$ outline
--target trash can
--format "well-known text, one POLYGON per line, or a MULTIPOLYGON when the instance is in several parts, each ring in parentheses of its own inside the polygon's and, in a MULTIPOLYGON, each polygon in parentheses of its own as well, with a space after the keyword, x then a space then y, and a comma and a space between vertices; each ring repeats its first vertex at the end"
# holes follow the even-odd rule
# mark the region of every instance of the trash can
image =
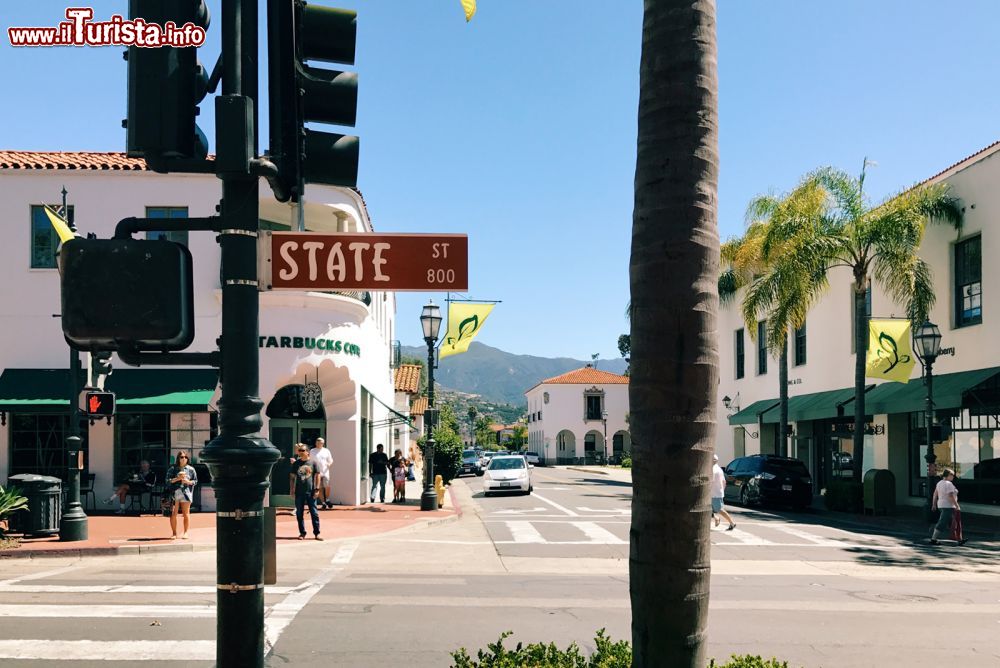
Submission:
POLYGON ((28 508, 14 515, 12 530, 23 533, 27 536, 47 536, 59 534, 62 503, 62 484, 59 478, 34 474, 19 474, 8 478, 8 487, 17 487, 28 502, 28 508))
POLYGON ((863 480, 864 509, 865 513, 870 511, 874 514, 888 514, 894 512, 896 504, 895 499, 896 488, 894 475, 891 471, 882 469, 871 469, 865 473, 863 480))

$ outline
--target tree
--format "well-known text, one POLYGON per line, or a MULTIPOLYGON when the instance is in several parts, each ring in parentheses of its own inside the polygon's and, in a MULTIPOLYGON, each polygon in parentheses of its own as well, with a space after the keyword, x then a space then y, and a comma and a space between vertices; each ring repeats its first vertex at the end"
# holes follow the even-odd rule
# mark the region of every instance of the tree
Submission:
POLYGON ((630 268, 631 311, 631 378, 629 391, 634 455, 630 566, 633 667, 702 667, 705 663, 710 564, 709 523, 709 474, 715 439, 715 402, 718 380, 717 332, 719 244, 717 226, 718 149, 716 10, 714 0, 646 0, 643 19, 635 190, 630 268))
POLYGON ((961 229, 962 212, 946 184, 917 186, 871 206, 863 191, 865 168, 857 179, 827 166, 808 175, 801 186, 820 194, 820 212, 816 217, 780 216, 771 219, 763 243, 763 253, 773 259, 766 273, 750 285, 745 303, 762 307, 778 303, 778 311, 804 309, 819 299, 828 287, 828 272, 837 267, 847 267, 853 274, 855 323, 854 474, 854 479, 860 482, 863 471, 863 451, 865 424, 865 367, 868 333, 866 294, 872 278, 898 303, 905 306, 908 318, 917 325, 924 321, 935 300, 930 267, 917 255, 927 222, 942 222, 961 229), (796 285, 797 304, 782 297, 786 285, 796 285))
POLYGON ((482 415, 475 421, 475 440, 481 447, 485 448, 496 449, 496 440, 493 432, 490 428, 493 424, 492 418, 487 415, 482 415))
POLYGON ((510 440, 508 441, 509 449, 512 451, 519 451, 526 446, 528 432, 526 426, 519 424, 514 427, 510 440))
MULTIPOLYGON (((443 483, 447 484, 460 473, 462 465, 462 456, 463 444, 458 432, 459 424, 453 408, 449 405, 445 404, 440 406, 438 423, 434 430, 435 447, 434 460, 434 473, 442 476, 443 483)), ((422 436, 418 441, 418 445, 422 450, 426 441, 426 436, 422 436)))
POLYGON ((477 410, 474 406, 470 405, 468 408, 467 414, 469 422, 469 426, 470 438, 472 441, 471 445, 475 446, 476 442, 475 431, 475 422, 477 414, 477 410))

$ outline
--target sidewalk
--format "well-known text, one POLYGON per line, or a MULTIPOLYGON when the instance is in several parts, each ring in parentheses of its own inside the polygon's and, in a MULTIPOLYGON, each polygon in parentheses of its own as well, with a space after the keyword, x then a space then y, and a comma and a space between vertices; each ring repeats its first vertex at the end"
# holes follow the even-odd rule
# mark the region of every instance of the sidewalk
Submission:
MULTIPOLYGON (((123 554, 214 550, 216 542, 216 514, 209 512, 191 514, 189 539, 170 539, 169 519, 158 514, 130 515, 116 515, 107 510, 88 511, 88 541, 60 542, 58 535, 49 537, 25 538, 17 534, 8 534, 8 538, 19 539, 20 545, 9 549, 0 549, 0 561, 14 558, 105 556, 123 554)), ((356 506, 336 506, 332 509, 320 511, 321 535, 326 541, 385 533, 406 528, 427 526, 454 519, 461 514, 461 508, 457 507, 455 494, 447 488, 444 508, 433 512, 420 512, 420 480, 407 482, 407 500, 405 504, 379 503, 356 506)), ((278 543, 297 540, 298 530, 294 515, 286 510, 278 509, 276 533, 278 543)), ((182 518, 178 518, 179 531, 183 526, 182 518)), ((310 530, 307 510, 306 529, 310 530)), ((391 499, 391 489, 387 498, 391 499)))

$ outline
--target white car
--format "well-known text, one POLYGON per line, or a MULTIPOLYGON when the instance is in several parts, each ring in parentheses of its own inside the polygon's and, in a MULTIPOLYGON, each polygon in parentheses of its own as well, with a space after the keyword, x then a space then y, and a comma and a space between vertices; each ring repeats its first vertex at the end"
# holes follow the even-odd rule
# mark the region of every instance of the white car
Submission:
POLYGON ((530 465, 540 465, 540 459, 538 454, 534 452, 527 452, 523 454, 530 465))
POLYGON ((484 495, 489 496, 496 492, 512 492, 517 491, 523 494, 530 494, 533 490, 531 479, 531 467, 522 455, 504 455, 502 456, 494 456, 491 460, 482 479, 483 483, 484 495))

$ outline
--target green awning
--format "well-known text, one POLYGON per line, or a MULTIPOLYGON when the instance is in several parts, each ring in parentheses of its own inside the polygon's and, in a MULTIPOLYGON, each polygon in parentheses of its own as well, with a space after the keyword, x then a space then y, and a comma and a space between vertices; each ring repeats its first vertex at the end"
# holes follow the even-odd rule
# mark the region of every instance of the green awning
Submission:
MULTIPOLYGON (((927 393, 925 384, 918 378, 906 383, 891 382, 878 385, 866 395, 865 409, 870 415, 916 412, 925 410, 927 393)), ((936 375, 933 379, 933 398, 936 409, 953 409, 963 407, 963 396, 967 391, 999 374, 1000 367, 936 375)))
MULTIPOLYGON (((834 390, 790 396, 788 402, 788 422, 796 422, 838 417, 838 406, 854 398, 854 387, 834 390)), ((780 414, 779 409, 775 409, 764 414, 764 423, 778 423, 780 414)))
POLYGON ((757 424, 759 414, 765 414, 773 408, 776 409, 779 402, 775 397, 774 399, 760 400, 753 403, 728 418, 729 425, 757 424))
MULTIPOLYGON (((207 410, 216 388, 218 375, 214 369, 129 369, 115 369, 106 381, 106 390, 116 393, 116 402, 119 412, 197 412, 207 410)), ((60 412, 68 409, 68 369, 5 369, 0 376, 0 411, 21 412, 60 412)))

